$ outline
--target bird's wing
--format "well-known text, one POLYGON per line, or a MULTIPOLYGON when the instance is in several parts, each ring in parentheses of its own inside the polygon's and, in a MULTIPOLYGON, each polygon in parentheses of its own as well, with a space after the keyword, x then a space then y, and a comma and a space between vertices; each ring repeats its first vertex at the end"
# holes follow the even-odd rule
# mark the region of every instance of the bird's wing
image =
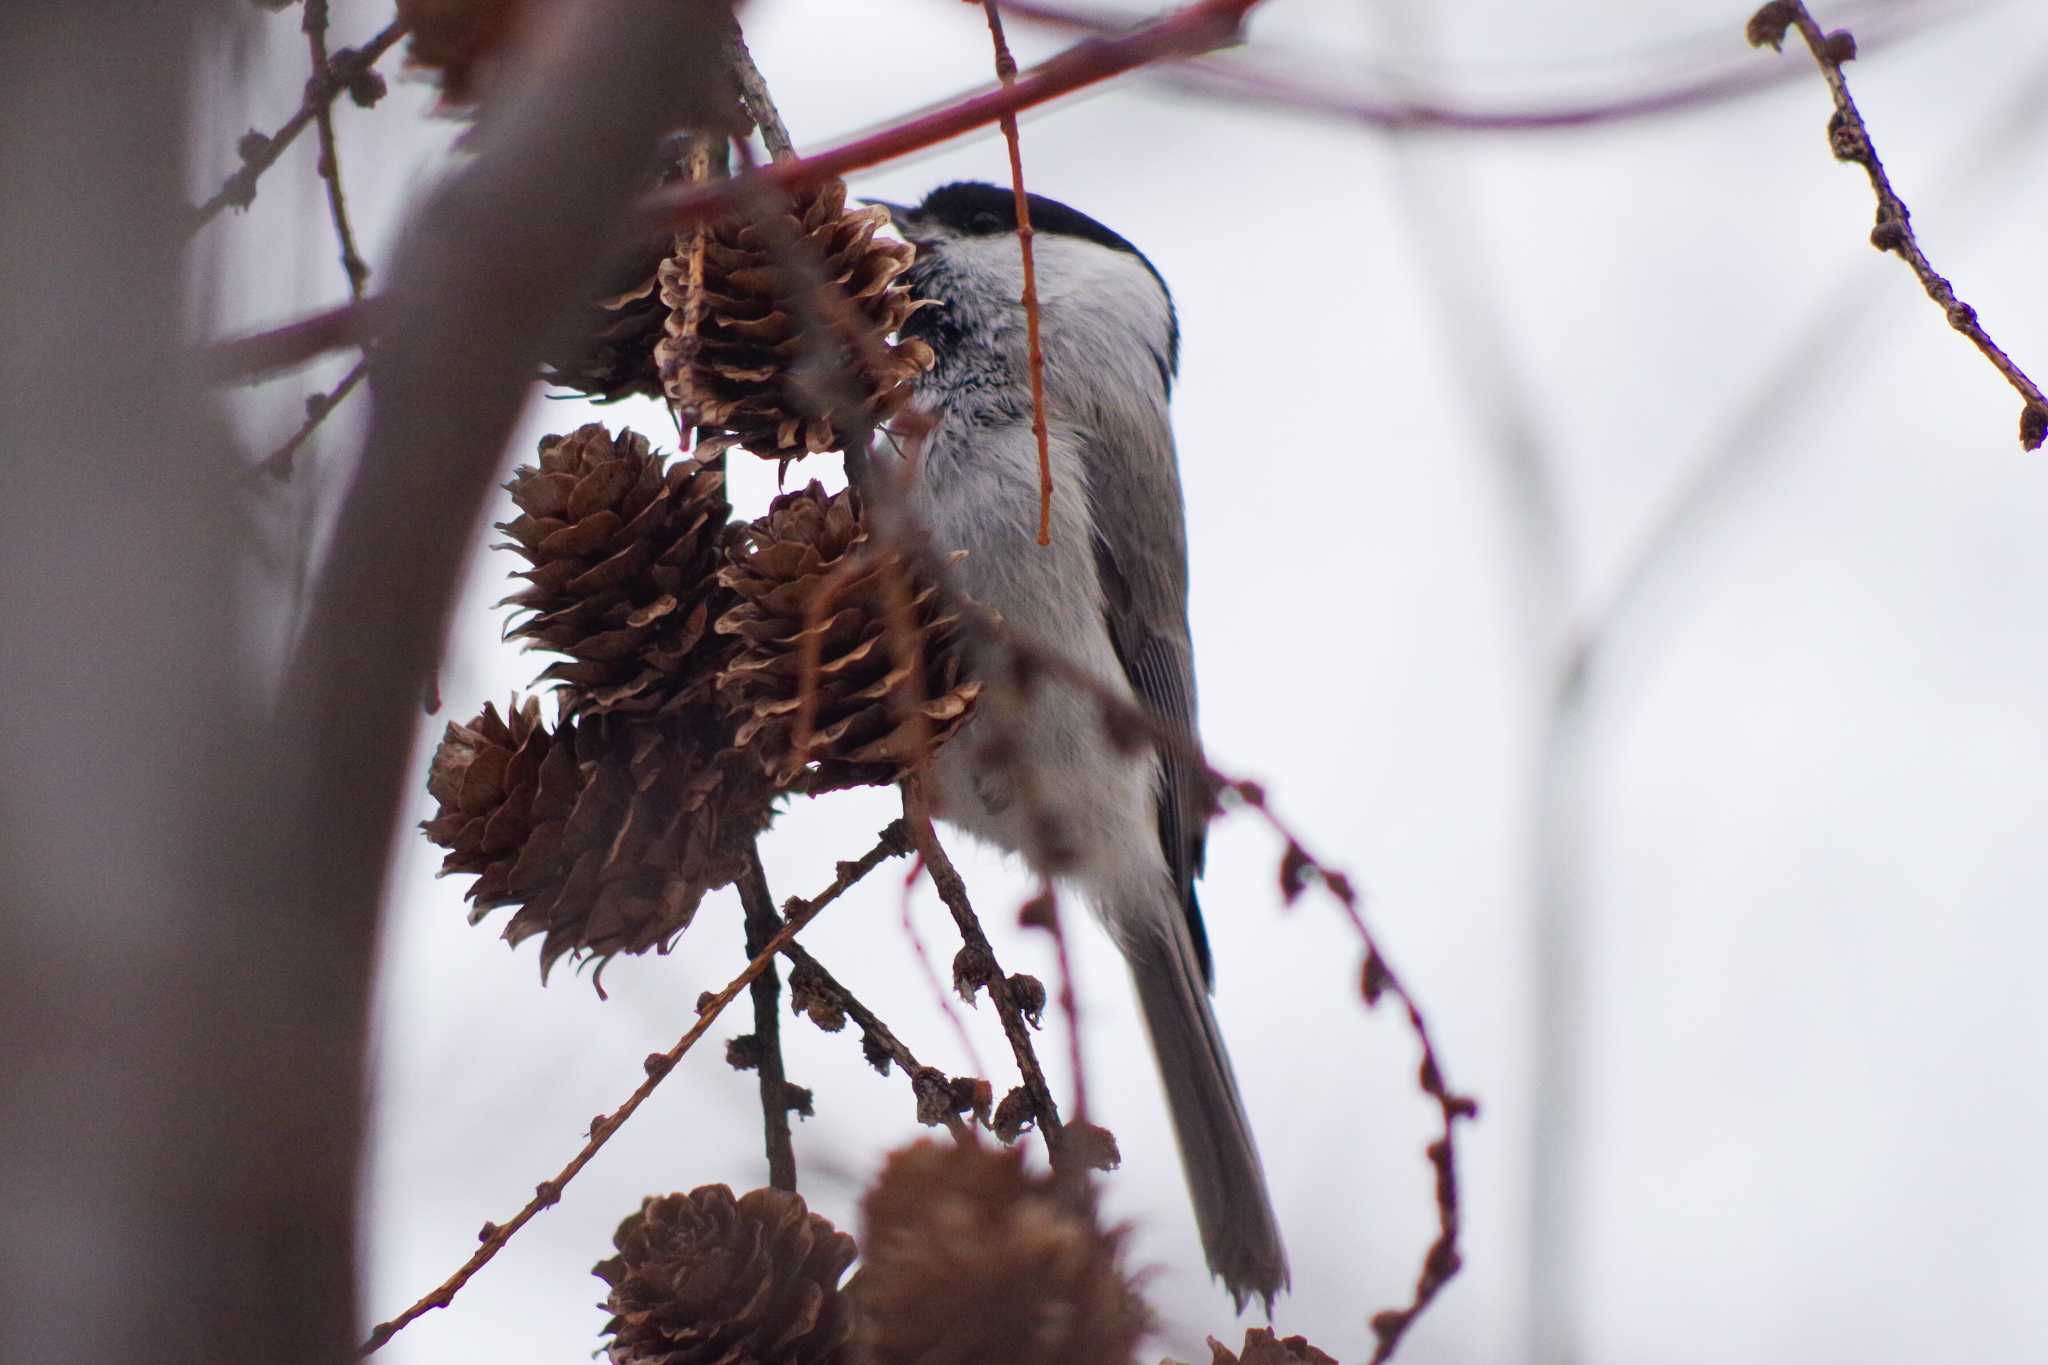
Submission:
MULTIPOLYGON (((1084 462, 1093 514, 1094 552, 1103 595, 1105 621, 1115 652, 1141 705, 1192 741, 1196 733, 1196 693, 1187 610, 1187 553, 1184 508, 1175 451, 1162 388, 1158 403, 1091 413, 1084 462)), ((1214 974, 1193 883, 1203 866, 1210 798, 1205 777, 1185 752, 1163 747, 1156 815, 1161 846, 1187 911, 1188 925, 1206 980, 1214 974)))

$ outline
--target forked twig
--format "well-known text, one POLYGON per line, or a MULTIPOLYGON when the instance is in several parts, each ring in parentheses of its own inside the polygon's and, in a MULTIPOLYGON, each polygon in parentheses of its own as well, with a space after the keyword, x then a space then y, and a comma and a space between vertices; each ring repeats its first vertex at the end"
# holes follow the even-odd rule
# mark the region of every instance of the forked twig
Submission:
POLYGON ((952 915, 967 950, 987 966, 981 982, 994 1003, 1055 1167, 1063 1162, 1062 1120, 1031 1040, 1030 1027, 967 896, 965 884, 936 835, 922 778, 911 776, 902 783, 904 825, 939 896, 952 915))
MULTIPOLYGON (((796 1190, 796 1166, 790 1119, 794 1091, 787 1079, 780 1042, 779 980, 772 962, 758 973, 749 987, 755 1017, 750 1052, 757 1079, 763 1118, 764 1144, 769 1167, 769 1184, 776 1189, 796 1190)), ((736 884, 744 911, 746 951, 751 959, 763 953, 785 926, 775 909, 756 845, 748 847, 745 866, 736 884)))
POLYGON ((1876 249, 1896 253, 1912 270, 1930 299, 1941 308, 1950 326, 1968 338, 2024 401, 2018 429, 2023 450, 2037 450, 2048 437, 2048 397, 1985 331, 1974 308, 1957 297, 1950 282, 1935 270, 1914 233, 1909 209, 1892 184, 1847 85, 1842 66, 1856 56, 1856 41, 1846 29, 1825 33, 1801 0, 1771 0, 1752 16, 1746 30, 1751 44, 1781 50, 1786 33, 1796 28, 1819 67, 1833 99, 1834 111, 1828 126, 1830 146, 1837 159, 1863 166, 1877 201, 1876 221, 1869 238, 1876 249))
MULTIPOLYGON (((879 1017, 799 943, 792 941, 781 950, 791 963, 792 1011, 812 1013, 814 1004, 842 1014, 860 1026, 862 1049, 871 1065, 885 1073, 891 1063, 903 1073, 921 1107, 924 1101, 920 1078, 936 1069, 922 1064, 908 1046, 879 1017)), ((944 1112, 937 1119, 959 1143, 972 1141, 969 1129, 956 1113, 944 1112)), ((819 1024, 828 1031, 837 1031, 838 1025, 819 1024)))
POLYGON ((269 135, 253 132, 244 136, 239 146, 243 164, 230 174, 213 196, 193 210, 188 230, 195 233, 227 207, 246 208, 253 200, 257 182, 305 128, 314 123, 340 94, 367 79, 376 63, 407 32, 404 22, 395 20, 358 49, 342 49, 332 54, 324 72, 309 80, 301 106, 277 131, 269 135))
POLYGON ((593 1121, 588 1139, 578 1153, 552 1179, 541 1182, 532 1198, 505 1224, 486 1223, 481 1234, 482 1245, 454 1274, 394 1318, 375 1327, 359 1351, 363 1356, 377 1351, 399 1331, 430 1310, 446 1307, 470 1279, 502 1249, 515 1233, 541 1211, 558 1202, 566 1186, 623 1125, 706 1032, 724 1010, 824 908, 886 860, 911 851, 904 822, 899 819, 882 830, 874 847, 858 860, 840 863, 834 881, 810 901, 792 900, 786 907, 785 923, 737 976, 718 992, 699 1002, 699 1018, 667 1052, 650 1054, 645 1063, 647 1077, 616 1110, 593 1121))

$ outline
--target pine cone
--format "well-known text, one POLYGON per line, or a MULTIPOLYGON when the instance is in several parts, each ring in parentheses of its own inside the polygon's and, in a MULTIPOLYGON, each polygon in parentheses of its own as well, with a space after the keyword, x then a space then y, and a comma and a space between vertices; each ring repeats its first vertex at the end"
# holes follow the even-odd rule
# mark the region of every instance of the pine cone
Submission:
POLYGON ((888 341, 917 307, 901 277, 915 254, 908 244, 874 237, 889 215, 879 205, 847 211, 845 183, 834 179, 763 212, 724 217, 702 228, 702 293, 699 308, 691 303, 692 233, 681 236, 677 252, 659 268, 660 297, 669 310, 667 332, 654 353, 668 396, 695 422, 729 431, 757 456, 787 460, 840 447, 848 420, 880 425, 905 404, 916 376, 933 364, 933 352, 922 340, 888 341))
POLYGON ((512 42, 528 0, 397 0, 397 16, 406 26, 410 36, 406 54, 408 65, 438 72, 444 107, 474 102, 488 81, 492 67, 512 42))
POLYGON ((1127 1365, 1138 1342, 1151 1328, 1151 1315, 1120 1266, 1122 1234, 1101 1229, 1086 1188, 1026 1172, 1018 1150, 921 1142, 893 1155, 863 1202, 863 1266, 847 1289, 858 1306, 860 1358, 869 1365, 947 1365, 1000 1360, 1009 1365, 1127 1365))
POLYGON ((753 752, 778 785, 791 786, 808 763, 816 765, 819 786, 893 783, 963 725, 982 686, 963 677, 963 648, 957 614, 949 611, 938 589, 899 555, 864 562, 835 586, 814 635, 819 645, 814 728, 806 753, 796 747, 803 678, 806 619, 834 571, 864 552, 867 536, 857 496, 849 490, 828 497, 816 482, 772 501, 769 512, 737 536, 719 578, 738 602, 715 623, 718 633, 744 643, 717 683, 720 700, 738 720, 736 743, 753 752), (905 601, 921 669, 910 667, 890 638, 892 592, 905 601))
MULTIPOLYGON (((1299 1335, 1279 1339, 1269 1328, 1247 1328, 1241 1353, 1233 1353, 1213 1336, 1207 1339, 1213 1355, 1210 1365, 1338 1365, 1337 1359, 1321 1351, 1299 1335)), ((1175 1365, 1172 1361, 1161 1365, 1175 1365)))
POLYGON ((667 234, 636 251, 621 257, 607 281, 603 294, 588 309, 578 345, 562 357, 543 364, 542 377, 550 384, 577 391, 602 404, 634 396, 662 397, 663 387, 653 352, 665 333, 670 310, 661 297, 657 271, 667 258, 673 239, 667 234))
POLYGON ((622 1221, 613 1241, 619 1253, 593 1269, 611 1288, 604 1306, 614 1315, 603 1330, 613 1338, 607 1354, 616 1365, 841 1365, 852 1328, 850 1307, 838 1283, 856 1253, 855 1242, 814 1212, 794 1193, 761 1188, 736 1199, 725 1185, 707 1185, 692 1192, 647 1199, 639 1212, 622 1221))
POLYGON ((704 895, 738 876, 749 842, 768 824, 774 792, 756 769, 729 748, 729 736, 715 710, 701 705, 655 719, 565 721, 552 733, 541 725, 534 699, 502 721, 491 707, 468 724, 451 724, 434 757, 429 784, 441 813, 423 826, 429 838, 450 850, 441 871, 480 874, 469 892, 472 924, 500 905, 518 906, 503 935, 512 946, 540 934, 542 979, 564 954, 596 957, 601 967, 612 955, 667 948, 690 923, 704 895))
POLYGON ((626 430, 616 437, 594 422, 567 436, 549 436, 540 443, 538 466, 522 466, 507 486, 523 515, 498 526, 533 567, 519 575, 530 584, 505 602, 530 615, 508 634, 569 658, 544 670, 539 681, 564 683, 563 713, 568 716, 674 708, 708 695, 720 667, 735 653, 731 642, 711 631, 711 625, 735 600, 717 582, 729 509, 723 494, 723 474, 693 459, 679 458, 665 468, 643 437, 626 430))
MULTIPOLYGON (((654 350, 665 334, 671 310, 662 298, 658 274, 663 263, 679 249, 677 234, 665 231, 651 235, 621 252, 606 276, 600 297, 588 308, 575 345, 543 366, 542 375, 549 383, 577 391, 603 404, 636 395, 663 398, 663 386, 654 350)), ((660 169, 649 176, 649 189, 679 186, 698 176, 708 179, 725 175, 729 143, 724 137, 683 133, 663 143, 660 169)))

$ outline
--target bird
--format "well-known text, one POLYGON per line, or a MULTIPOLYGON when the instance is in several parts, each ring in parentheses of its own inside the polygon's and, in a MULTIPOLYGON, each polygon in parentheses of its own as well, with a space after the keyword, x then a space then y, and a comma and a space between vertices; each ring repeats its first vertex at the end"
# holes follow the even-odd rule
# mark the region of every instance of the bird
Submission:
MULTIPOLYGON (((900 333, 926 342, 935 356, 910 402, 918 436, 897 452, 904 502, 939 552, 965 551, 952 566, 956 590, 999 615, 1007 630, 1055 649, 1184 743, 1164 746, 1109 731, 1100 698, 1051 681, 984 689, 974 717, 932 760, 933 808, 944 822, 1076 887, 1125 958, 1160 1072, 1205 1257, 1242 1312, 1254 1297, 1270 1305, 1290 1283, 1286 1252, 1247 1114, 1210 999, 1215 969, 1196 892, 1214 794, 1195 755, 1196 693, 1189 625, 1186 514, 1168 408, 1179 370, 1179 317, 1164 277, 1138 248, 1102 223, 1050 197, 1028 194, 1041 318, 1044 402, 1052 480, 1048 544, 1040 544, 1040 474, 1029 367, 1016 194, 990 183, 957 182, 936 188, 914 207, 877 200, 916 254, 905 276, 918 305, 900 333)), ((991 647, 979 666, 1001 668, 991 647)))

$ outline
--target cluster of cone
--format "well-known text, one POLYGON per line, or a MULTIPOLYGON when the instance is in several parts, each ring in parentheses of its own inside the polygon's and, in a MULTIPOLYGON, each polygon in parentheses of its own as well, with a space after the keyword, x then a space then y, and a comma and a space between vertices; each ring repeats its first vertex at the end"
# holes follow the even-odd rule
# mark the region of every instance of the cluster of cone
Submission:
MULTIPOLYGON (((608 1288, 607 1354, 613 1365, 956 1365, 991 1360, 1013 1365, 1127 1365, 1156 1323, 1124 1261, 1125 1231, 1103 1228, 1087 1182, 1029 1171, 1015 1149, 920 1142, 891 1156, 863 1200, 860 1242, 836 1229, 794 1193, 764 1188, 736 1198, 723 1184, 646 1200, 616 1231, 615 1254, 593 1268, 608 1288), (858 1255, 860 1270, 840 1283, 858 1255)), ((1336 1365, 1304 1340, 1252 1328, 1238 1353, 1211 1339, 1212 1365, 1336 1365)))
POLYGON ((874 551, 854 491, 828 495, 816 483, 775 499, 764 516, 746 525, 731 523, 720 470, 700 458, 662 458, 643 437, 593 424, 541 442, 537 464, 520 468, 508 486, 519 514, 499 527, 526 563, 510 636, 563 657, 540 675, 556 691, 558 721, 550 728, 533 697, 449 726, 430 767, 429 790, 440 808, 424 832, 447 851, 443 871, 475 874, 472 921, 501 905, 518 907, 504 934, 513 943, 541 935, 543 976, 564 954, 604 958, 666 946, 689 924, 705 893, 733 880, 783 792, 896 782, 964 724, 980 686, 963 675, 959 621, 935 585, 899 556, 874 551))

